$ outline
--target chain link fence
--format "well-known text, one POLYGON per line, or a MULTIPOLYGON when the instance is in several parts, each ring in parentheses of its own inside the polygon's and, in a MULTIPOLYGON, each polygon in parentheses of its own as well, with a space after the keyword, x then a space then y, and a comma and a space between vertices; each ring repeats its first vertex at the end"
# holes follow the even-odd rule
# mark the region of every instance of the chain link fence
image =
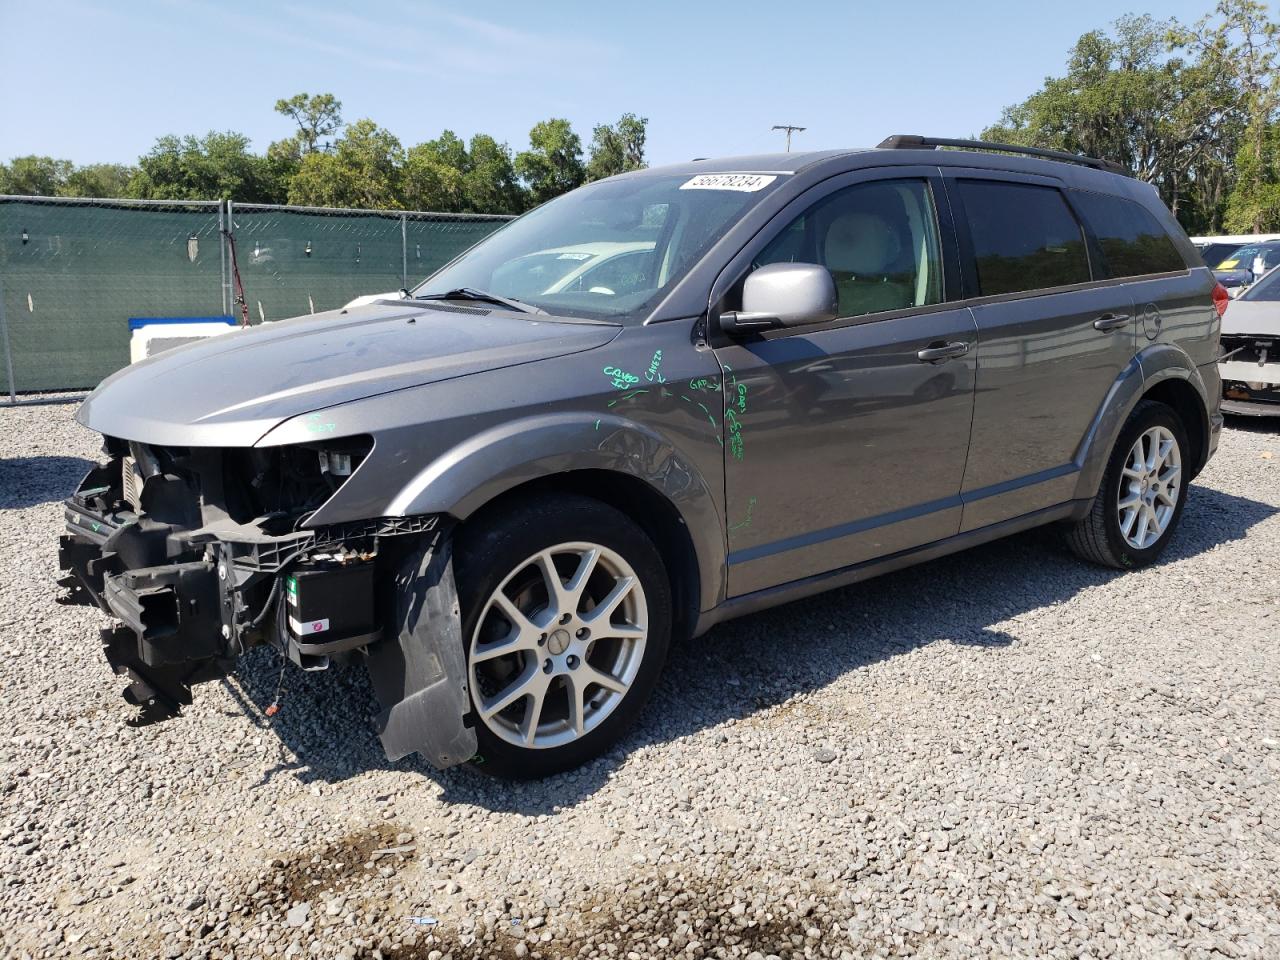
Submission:
POLYGON ((233 263, 238 265, 252 324, 337 308, 357 295, 409 288, 505 222, 510 217, 235 204, 230 202, 144 201, 0 196, 0 352, 0 388, 6 393, 86 389, 129 362, 130 318, 206 318, 237 315, 233 263))

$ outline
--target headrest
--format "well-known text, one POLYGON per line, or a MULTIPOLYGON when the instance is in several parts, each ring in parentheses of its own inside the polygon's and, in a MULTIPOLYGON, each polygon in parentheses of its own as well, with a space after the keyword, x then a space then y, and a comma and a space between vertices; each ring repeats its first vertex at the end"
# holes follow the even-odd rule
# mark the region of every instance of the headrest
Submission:
POLYGON ((824 248, 825 264, 830 270, 865 276, 886 274, 902 252, 898 233, 891 229, 887 220, 880 215, 863 212, 852 212, 839 217, 833 221, 827 231, 824 248))

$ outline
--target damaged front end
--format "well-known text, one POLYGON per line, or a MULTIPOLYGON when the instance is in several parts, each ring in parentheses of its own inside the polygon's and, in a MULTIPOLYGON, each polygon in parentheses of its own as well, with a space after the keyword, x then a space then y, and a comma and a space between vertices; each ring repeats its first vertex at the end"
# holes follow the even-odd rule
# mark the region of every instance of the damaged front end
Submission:
POLYGON ((1223 332, 1221 339, 1224 356, 1219 368, 1223 383, 1222 412, 1247 416, 1280 416, 1280 334, 1264 334, 1254 335, 1223 332))
POLYGON ((464 761, 474 752, 474 733, 462 723, 468 704, 449 553, 447 519, 437 515, 381 518, 310 528, 306 520, 350 478, 373 446, 369 437, 262 449, 166 447, 106 438, 106 461, 92 469, 64 505, 66 524, 59 556, 69 593, 62 602, 95 604, 120 622, 101 633, 108 664, 129 680, 124 699, 141 708, 138 723, 173 717, 192 700, 193 685, 227 676, 241 653, 267 643, 303 670, 321 670, 337 659, 367 658, 382 707, 379 732, 392 759, 417 751, 441 767, 464 761), (432 580, 433 606, 453 613, 428 624, 414 590, 432 580))

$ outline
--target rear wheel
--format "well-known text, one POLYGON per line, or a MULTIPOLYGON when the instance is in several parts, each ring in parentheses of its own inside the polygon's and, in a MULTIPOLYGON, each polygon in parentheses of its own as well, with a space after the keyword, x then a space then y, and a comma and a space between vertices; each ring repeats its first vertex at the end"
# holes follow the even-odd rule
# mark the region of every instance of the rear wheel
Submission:
POLYGON ((1117 439, 1101 486, 1088 515, 1068 528, 1067 542, 1077 555, 1092 562, 1121 569, 1134 568, 1153 563, 1171 539, 1185 503, 1187 482, 1184 460, 1189 450, 1185 428, 1174 409, 1162 403, 1145 399, 1135 409, 1117 439))
POLYGON ((659 553, 641 529, 622 513, 602 503, 580 496, 551 495, 484 519, 463 531, 456 555, 473 719, 483 768, 500 775, 523 777, 539 776, 577 766, 607 749, 639 713, 653 688, 666 655, 671 627, 670 587, 659 553))

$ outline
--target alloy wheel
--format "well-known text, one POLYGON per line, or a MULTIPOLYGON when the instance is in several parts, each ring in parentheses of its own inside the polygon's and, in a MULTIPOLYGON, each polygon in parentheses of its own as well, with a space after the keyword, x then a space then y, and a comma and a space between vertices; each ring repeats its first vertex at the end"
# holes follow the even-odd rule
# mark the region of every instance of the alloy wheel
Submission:
POLYGON ((1168 528, 1175 514, 1181 490, 1181 457, 1178 442, 1170 430, 1162 426, 1154 426, 1140 435, 1129 452, 1122 472, 1117 507, 1117 515, 1122 536, 1130 547, 1143 550, 1156 543, 1168 528))
POLYGON ((542 550, 513 568, 485 602, 469 645, 469 674, 475 712, 488 729, 505 741, 522 748, 539 749, 562 746, 588 734, 618 706, 634 682, 643 660, 648 630, 648 612, 641 580, 629 563, 615 551, 598 544, 572 541, 542 550))

